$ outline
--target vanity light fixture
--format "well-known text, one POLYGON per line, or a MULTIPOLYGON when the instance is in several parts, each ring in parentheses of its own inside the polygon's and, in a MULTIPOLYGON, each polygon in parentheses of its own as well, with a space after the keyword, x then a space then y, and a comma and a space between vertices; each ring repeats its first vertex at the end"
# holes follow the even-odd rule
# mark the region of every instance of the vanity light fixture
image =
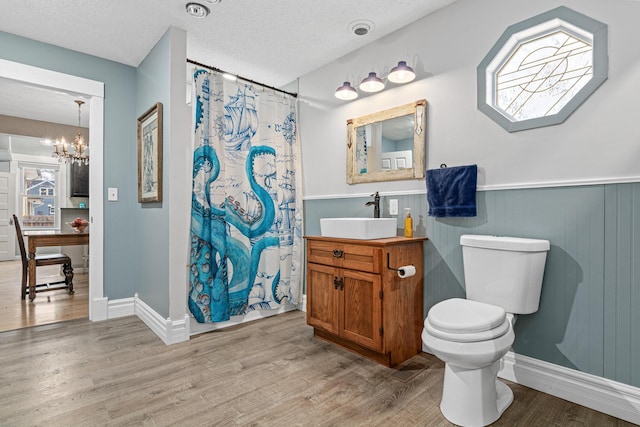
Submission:
POLYGON ((370 72, 368 76, 364 79, 362 81, 359 86, 360 90, 371 93, 378 92, 384 89, 385 85, 382 79, 378 77, 375 72, 370 72))
POLYGON ((394 83, 407 83, 413 81, 415 78, 415 73, 413 69, 404 61, 400 61, 396 67, 392 68, 388 76, 388 80, 394 83))
MULTIPOLYGON (((411 82, 416 78, 416 74, 413 68, 408 65, 406 61, 399 61, 397 66, 393 67, 386 76, 380 77, 374 72, 369 72, 367 77, 362 80, 358 87, 361 92, 374 93, 384 90, 387 80, 396 84, 403 84, 411 82)), ((359 95, 359 91, 351 85, 350 81, 356 80, 347 78, 345 82, 335 92, 336 98, 348 101, 356 99, 359 95)))
POLYGON ((203 18, 209 15, 210 11, 208 7, 202 4, 194 2, 188 2, 185 7, 187 12, 194 17, 199 18, 203 18))
POLYGON ((335 93, 336 98, 344 100, 352 100, 357 98, 358 94, 355 88, 347 81, 345 81, 342 86, 337 89, 335 93))

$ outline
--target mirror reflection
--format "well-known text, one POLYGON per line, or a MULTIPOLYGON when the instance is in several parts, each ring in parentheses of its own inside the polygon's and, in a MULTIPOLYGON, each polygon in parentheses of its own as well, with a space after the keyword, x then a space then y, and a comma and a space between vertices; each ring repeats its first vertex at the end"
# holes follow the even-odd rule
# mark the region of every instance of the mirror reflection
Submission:
POLYGON ((355 129, 356 139, 356 170, 358 174, 365 174, 370 171, 409 169, 413 167, 413 144, 414 114, 394 118, 361 126, 355 129))
POLYGON ((424 151, 426 112, 426 100, 419 101, 362 117, 349 120, 347 124, 348 139, 347 146, 347 180, 349 184, 357 183, 420 178, 424 177, 424 151))

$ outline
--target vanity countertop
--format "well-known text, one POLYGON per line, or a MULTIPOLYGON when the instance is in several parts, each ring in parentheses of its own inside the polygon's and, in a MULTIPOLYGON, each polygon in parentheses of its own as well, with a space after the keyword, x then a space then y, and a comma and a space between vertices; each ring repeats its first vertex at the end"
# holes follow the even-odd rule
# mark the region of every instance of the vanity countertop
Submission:
POLYGON ((304 236, 304 238, 308 240, 323 241, 338 241, 346 243, 357 244, 362 244, 378 246, 396 245, 397 244, 428 240, 428 237, 413 237, 409 238, 402 236, 396 236, 388 238, 378 239, 370 239, 366 240, 362 239, 354 239, 330 237, 318 236, 304 236))

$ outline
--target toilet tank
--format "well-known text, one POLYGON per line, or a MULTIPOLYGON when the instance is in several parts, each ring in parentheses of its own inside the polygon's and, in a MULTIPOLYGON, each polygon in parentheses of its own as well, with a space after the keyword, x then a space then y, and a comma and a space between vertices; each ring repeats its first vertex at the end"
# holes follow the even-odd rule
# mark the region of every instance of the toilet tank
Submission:
POLYGON ((477 235, 462 235, 460 239, 463 255, 465 283, 467 299, 496 305, 504 308, 508 313, 521 314, 528 314, 538 311, 541 289, 547 253, 550 247, 549 241, 534 239, 477 235))

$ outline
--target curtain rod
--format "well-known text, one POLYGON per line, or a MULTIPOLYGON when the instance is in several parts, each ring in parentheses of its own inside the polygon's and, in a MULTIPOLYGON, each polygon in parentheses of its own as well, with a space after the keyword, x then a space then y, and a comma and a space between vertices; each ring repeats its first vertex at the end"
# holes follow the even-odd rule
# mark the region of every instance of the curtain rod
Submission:
POLYGON ((298 94, 293 92, 289 92, 272 86, 268 85, 231 73, 229 73, 216 67, 210 66, 187 58, 186 62, 214 71, 231 75, 241 80, 245 81, 249 83, 256 84, 275 91, 289 95, 297 99, 298 94))

